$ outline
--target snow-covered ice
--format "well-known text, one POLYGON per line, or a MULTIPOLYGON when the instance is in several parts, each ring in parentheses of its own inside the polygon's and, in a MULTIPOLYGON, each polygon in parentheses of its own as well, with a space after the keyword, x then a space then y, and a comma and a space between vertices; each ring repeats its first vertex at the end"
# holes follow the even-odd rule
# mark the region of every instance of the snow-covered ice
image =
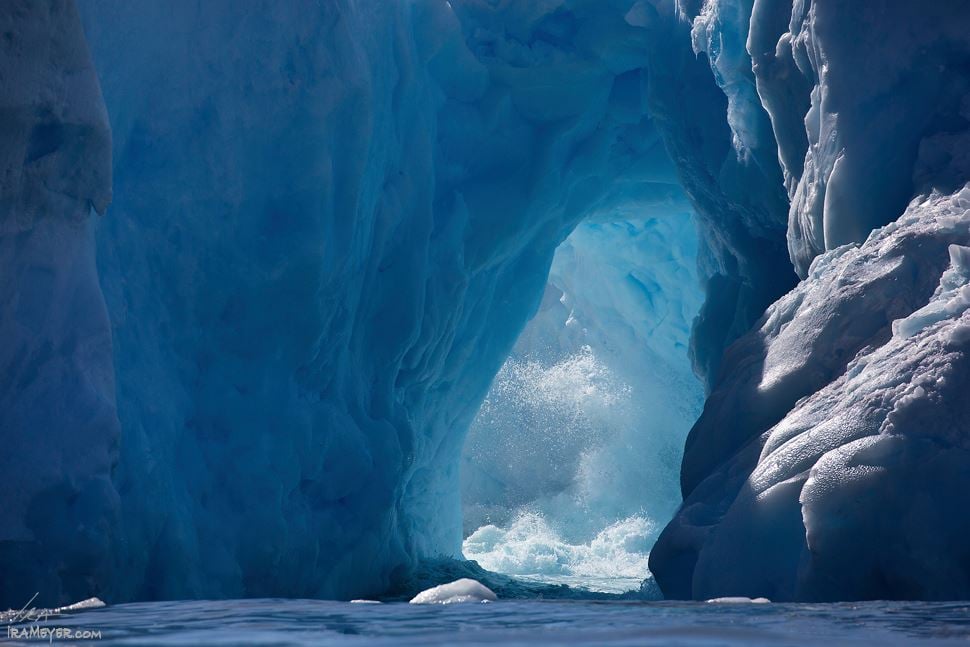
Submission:
POLYGON ((873 232, 863 244, 842 246, 816 258, 805 281, 771 307, 757 327, 728 350, 723 374, 687 444, 682 477, 686 500, 651 554, 651 568, 668 595, 707 598, 731 595, 764 596, 774 600, 896 597, 955 599, 967 595, 970 577, 962 542, 970 523, 965 513, 968 480, 967 387, 970 377, 967 326, 970 321, 964 298, 966 246, 970 241, 970 185, 952 194, 917 198, 897 221, 873 232))

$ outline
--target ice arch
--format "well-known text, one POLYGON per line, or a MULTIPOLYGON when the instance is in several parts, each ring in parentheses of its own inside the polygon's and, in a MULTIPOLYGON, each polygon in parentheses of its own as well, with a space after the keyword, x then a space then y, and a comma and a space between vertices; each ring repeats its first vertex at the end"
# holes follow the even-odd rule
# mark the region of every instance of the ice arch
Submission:
MULTIPOLYGON (((92 74, 73 4, 53 2, 32 13, 4 6, 1 15, 20 32, 37 27, 54 47, 40 50, 69 54, 28 69, 32 94, 10 95, 24 128, 4 132, 5 150, 37 153, 7 157, 10 168, 37 174, 57 201, 42 201, 29 183, 17 186, 5 218, 23 226, 4 230, 10 304, 24 304, 24 317, 61 298, 44 277, 70 276, 78 288, 70 309, 40 345, 1 358, 15 388, 5 396, 31 409, 3 408, 3 433, 16 446, 30 446, 40 415, 52 417, 42 437, 62 470, 27 472, 3 488, 19 495, 4 502, 0 551, 5 603, 26 590, 43 591, 43 604, 94 593, 113 600, 274 595, 344 597, 378 593, 406 576, 422 557, 458 553, 460 538, 457 468, 464 431, 528 317, 539 305, 554 251, 581 219, 618 205, 664 200, 678 184, 693 203, 702 236, 700 270, 708 294, 690 345, 699 372, 714 376, 723 346, 739 335, 793 280, 783 242, 786 206, 777 168, 738 154, 724 118, 727 103, 704 61, 690 50, 687 27, 671 2, 581 0, 541 3, 473 0, 283 4, 272 2, 136 3, 80 1, 79 7, 98 78, 92 74), (102 92, 113 136, 114 201, 97 232, 97 275, 86 207, 105 207, 107 138, 100 97, 102 92), (58 239, 40 235, 41 227, 62 226, 64 205, 83 226, 67 227, 58 239), (44 107, 48 85, 85 110, 44 107), (58 252, 58 241, 77 250, 80 266, 58 252), (25 235, 41 244, 36 254, 21 255, 25 235)), ((4 69, 19 65, 17 39, 4 40, 4 69)), ((24 321, 8 309, 3 323, 18 327, 24 321)))
POLYGON ((685 192, 699 224, 699 272, 707 294, 689 342, 694 366, 713 390, 686 444, 680 483, 686 499, 651 555, 660 584, 672 596, 763 595, 777 599, 967 596, 967 349, 968 93, 967 2, 862 2, 760 0, 340 1, 295 7, 271 2, 79 3, 7 2, 0 6, 3 96, 0 327, 8 343, 0 351, 3 454, 0 544, 3 602, 20 605, 22 590, 42 591, 42 604, 97 594, 110 599, 254 595, 351 596, 383 591, 429 556, 457 554, 460 538, 457 471, 463 432, 529 316, 539 307, 555 249, 584 217, 685 192))

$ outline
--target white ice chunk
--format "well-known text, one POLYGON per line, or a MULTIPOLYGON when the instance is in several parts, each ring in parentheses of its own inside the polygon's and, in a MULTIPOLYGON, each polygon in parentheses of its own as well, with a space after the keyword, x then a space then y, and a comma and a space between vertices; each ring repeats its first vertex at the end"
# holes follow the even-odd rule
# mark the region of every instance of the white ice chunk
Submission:
POLYGON ((430 588, 416 595, 409 603, 414 604, 450 604, 474 602, 489 602, 498 600, 496 594, 490 589, 476 580, 468 578, 463 578, 453 582, 430 588))
POLYGON ((101 608, 107 606, 105 602, 95 596, 66 606, 55 609, 56 613, 72 612, 86 610, 101 608))
POLYGON ((957 317, 970 307, 970 285, 967 284, 970 279, 970 248, 954 244, 949 246, 950 267, 941 277, 940 284, 932 299, 927 305, 905 318, 893 322, 893 335, 901 339, 911 337, 933 324, 949 319, 957 317))

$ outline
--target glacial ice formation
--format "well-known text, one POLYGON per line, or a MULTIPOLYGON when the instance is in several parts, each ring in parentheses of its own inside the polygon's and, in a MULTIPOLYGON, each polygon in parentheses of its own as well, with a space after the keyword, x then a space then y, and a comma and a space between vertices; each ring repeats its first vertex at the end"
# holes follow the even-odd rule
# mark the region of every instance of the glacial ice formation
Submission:
MULTIPOLYGON (((319 3, 80 0, 12 1, 0 4, 1 174, 0 179, 0 433, 5 444, 0 484, 0 606, 21 605, 23 591, 39 591, 44 606, 95 595, 110 601, 186 597, 380 595, 436 558, 460 555, 460 472, 464 435, 529 318, 540 311, 555 250, 585 220, 578 234, 690 212, 697 224, 698 269, 704 296, 686 351, 711 394, 686 443, 680 481, 685 501, 651 552, 651 568, 667 595, 677 597, 765 596, 775 600, 970 596, 967 529, 966 292, 970 163, 970 5, 962 0, 848 2, 829 0, 340 0, 319 3)), ((587 319, 592 356, 648 400, 672 393, 669 381, 644 374, 660 364, 683 376, 685 324, 699 297, 693 285, 679 302, 668 276, 643 269, 633 277, 685 318, 651 343, 635 308, 612 315, 603 306, 629 302, 610 286, 569 308, 587 319), (605 338, 659 357, 608 357, 605 338)), ((607 275, 638 253, 635 231, 602 268, 607 275)), ((542 478, 535 500, 575 485, 542 478)), ((663 443, 683 432, 674 424, 651 442, 663 443)), ((631 501, 603 499, 596 505, 628 510, 631 501)))
POLYGON ((728 119, 739 150, 759 152, 766 149, 765 114, 769 115, 791 204, 787 239, 793 264, 803 278, 816 254, 843 244, 863 241, 872 229, 898 218, 915 192, 936 188, 955 189, 967 175, 966 135, 953 138, 967 114, 967 59, 970 49, 966 34, 968 6, 960 0, 944 0, 925 4, 901 1, 847 2, 840 0, 706 0, 702 3, 678 0, 682 12, 693 17, 694 48, 710 55, 715 76, 729 99, 728 119))
POLYGON ((721 385, 713 392, 687 444, 683 473, 686 501, 651 554, 651 568, 668 596, 704 598, 732 595, 765 596, 772 599, 959 598, 970 592, 970 571, 965 550, 968 467, 966 390, 970 373, 970 316, 966 316, 967 246, 970 241, 970 185, 956 193, 915 199, 900 219, 872 233, 862 246, 845 245, 815 258, 805 281, 771 307, 757 327, 728 351, 721 385))
MULTIPOLYGON (((965 36, 970 10, 965 3, 941 2, 925 8, 912 3, 842 3, 824 0, 793 4, 760 0, 751 7, 747 44, 760 96, 770 116, 792 202, 788 236, 793 263, 805 280, 771 307, 754 329, 726 350, 719 379, 687 441, 681 479, 685 502, 651 553, 651 568, 667 596, 705 598, 732 595, 768 596, 772 599, 957 598, 970 594, 970 562, 958 539, 966 530, 966 413, 960 393, 965 379, 962 314, 963 248, 967 243, 970 169, 964 149, 970 129, 970 43, 965 36)), ((708 34, 707 48, 745 35, 720 16, 737 17, 739 3, 711 1, 695 14, 694 33, 708 34)))
POLYGON ((75 7, 70 3, 6 3, 0 10, 0 252, 0 441, 0 571, 0 607, 22 606, 34 592, 43 590, 46 596, 37 603, 51 606, 92 596, 85 582, 104 578, 108 554, 104 551, 115 516, 118 497, 109 474, 116 458, 120 430, 115 412, 111 333, 95 266, 93 211, 104 212, 111 197, 111 141, 107 115, 75 7))
MULTIPOLYGON (((122 2, 79 2, 113 128, 115 200, 98 233, 100 279, 111 317, 122 443, 114 476, 121 526, 98 551, 112 557, 115 574, 102 580, 114 599, 258 595, 349 597, 382 592, 426 557, 459 554, 461 539, 458 469, 464 431, 527 319, 539 305, 554 251, 579 221, 629 205, 664 205, 681 199, 680 174, 651 115, 651 74, 650 7, 626 2, 535 3, 435 2, 335 2, 305 6, 266 2, 145 5, 122 2)), ((726 295, 709 320, 728 319, 738 335, 773 296, 726 295)), ((712 107, 704 165, 734 164, 727 130, 712 107)), ((728 262, 737 252, 724 244, 707 259, 738 287, 757 280, 728 262)), ((661 52, 716 89, 685 42, 661 52)), ((699 174, 693 185, 715 193, 717 181, 699 174)), ((669 6, 662 22, 684 29, 669 6)))

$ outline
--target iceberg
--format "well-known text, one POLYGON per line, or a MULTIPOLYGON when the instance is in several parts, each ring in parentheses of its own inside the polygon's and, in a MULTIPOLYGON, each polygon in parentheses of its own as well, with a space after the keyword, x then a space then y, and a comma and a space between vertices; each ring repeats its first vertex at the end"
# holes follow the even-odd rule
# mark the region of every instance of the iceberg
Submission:
POLYGON ((716 598, 708 600, 706 601, 710 604, 769 604, 771 601, 765 598, 730 597, 724 597, 720 598, 716 598))
MULTIPOLYGON (((776 600, 825 600, 883 598, 953 599, 970 595, 968 563, 954 540, 966 524, 962 510, 963 404, 951 389, 962 382, 963 253, 966 237, 968 165, 960 148, 970 130, 964 67, 970 11, 966 4, 943 2, 926 9, 905 2, 882 11, 864 3, 762 1, 749 4, 715 0, 681 10, 692 23, 696 50, 736 52, 745 38, 759 97, 771 121, 791 203, 787 236, 792 262, 803 281, 769 308, 758 323, 725 351, 719 376, 687 441, 681 475, 684 503, 651 552, 651 568, 666 596, 698 599, 731 596, 764 596, 776 600)), ((746 66, 720 65, 712 58, 715 76, 739 113, 728 120, 742 144, 758 129, 736 85, 748 76, 746 66)))
MULTIPOLYGON (((0 440, 0 607, 20 605, 25 590, 49 608, 93 596, 110 601, 277 596, 365 599, 403 587, 428 565, 462 558, 462 509, 517 518, 523 503, 575 523, 577 492, 599 513, 561 542, 578 550, 643 508, 652 524, 674 515, 650 552, 650 567, 667 597, 802 600, 970 596, 967 536, 966 368, 970 110, 970 6, 961 0, 876 5, 828 0, 343 0, 305 4, 262 0, 167 3, 79 0, 59 3, 10 2, 1 6, 0 251, 0 440), (551 450, 569 469, 507 470, 508 406, 540 416, 561 405, 582 415, 551 450), (577 398, 524 403, 521 392, 548 383, 575 386, 577 398)), ((637 530, 638 552, 654 538, 637 530)))
MULTIPOLYGON (((964 33, 970 13, 965 3, 949 0, 923 5, 903 2, 882 8, 869 4, 816 0, 792 3, 759 1, 752 8, 747 43, 758 91, 771 118, 791 203, 788 238, 792 261, 803 278, 813 258, 822 251, 864 240, 871 230, 899 218, 913 195, 935 189, 951 191, 963 185, 969 169, 965 153, 967 112, 965 59, 970 50, 964 33)), ((728 5, 746 4, 731 0, 709 4, 728 5)))
MULTIPOLYGON (((103 578, 111 599, 254 596, 373 597, 403 581, 424 559, 461 555, 460 471, 463 437, 492 381, 542 297, 555 250, 581 221, 635 206, 684 213, 680 166, 672 162, 662 121, 651 116, 651 47, 646 5, 630 16, 632 3, 491 3, 469 2, 340 2, 298 7, 265 2, 139 7, 126 2, 78 2, 113 129, 114 202, 97 232, 98 274, 110 315, 121 444, 112 482, 119 494, 119 526, 95 549, 113 564, 113 576, 103 578)), ((725 297, 709 321, 728 317, 739 335, 771 298, 742 296, 745 281, 727 260, 717 262, 739 293, 725 297)), ((710 163, 731 159, 728 129, 712 126, 710 163)), ((703 72, 686 42, 674 50, 681 63, 703 72)), ((713 241, 713 210, 701 227, 713 241)), ((719 332, 707 359, 728 338, 719 332)))
POLYGON ((915 199, 899 219, 873 232, 861 246, 845 245, 815 258, 805 281, 771 307, 755 329, 728 350, 721 384, 714 390, 688 440, 682 473, 685 501, 651 553, 651 569, 667 596, 684 597, 764 596, 773 600, 904 599, 957 599, 967 595, 970 574, 961 541, 969 520, 962 513, 967 471, 965 386, 970 367, 967 363, 966 246, 970 239, 970 185, 951 195, 935 194, 915 199))

